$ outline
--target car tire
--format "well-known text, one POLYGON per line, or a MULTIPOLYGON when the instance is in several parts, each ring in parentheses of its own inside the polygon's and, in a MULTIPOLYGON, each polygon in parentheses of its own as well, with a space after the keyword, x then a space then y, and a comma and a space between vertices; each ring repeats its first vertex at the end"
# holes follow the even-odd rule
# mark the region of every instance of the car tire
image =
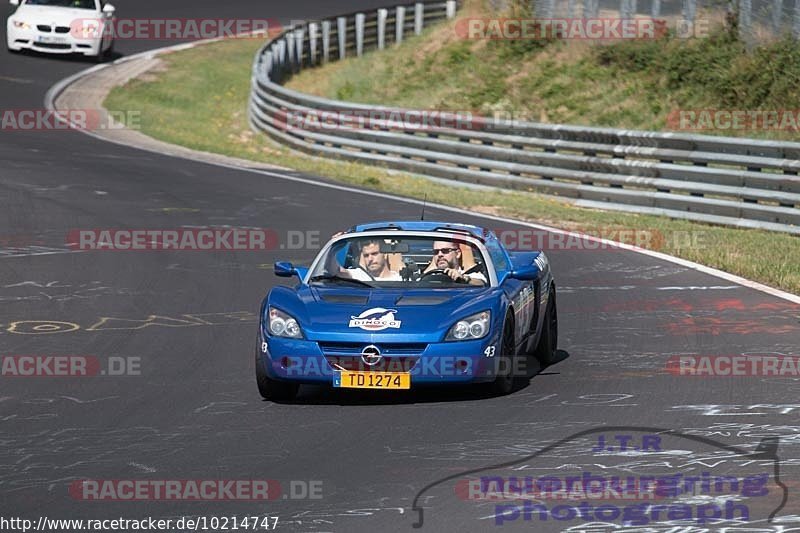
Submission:
POLYGON ((259 392, 265 400, 274 401, 290 401, 295 398, 299 389, 299 384, 282 382, 269 378, 266 373, 263 366, 263 360, 257 347, 255 354, 255 366, 256 380, 259 392))
POLYGON ((514 372, 516 357, 515 351, 514 328, 513 316, 509 313, 506 317, 503 327, 503 333, 501 339, 501 345, 500 356, 495 360, 498 367, 495 379, 492 383, 492 392, 497 395, 506 395, 511 393, 514 389, 516 382, 514 372))
POLYGON ((547 308, 542 326, 542 331, 534 354, 539 363, 544 367, 554 364, 556 360, 558 340, 558 324, 556 294, 555 286, 550 288, 547 308))
POLYGON ((112 57, 114 49, 114 42, 113 40, 110 47, 106 50, 102 50, 102 42, 100 48, 97 55, 93 56, 93 60, 97 63, 104 63, 112 57))

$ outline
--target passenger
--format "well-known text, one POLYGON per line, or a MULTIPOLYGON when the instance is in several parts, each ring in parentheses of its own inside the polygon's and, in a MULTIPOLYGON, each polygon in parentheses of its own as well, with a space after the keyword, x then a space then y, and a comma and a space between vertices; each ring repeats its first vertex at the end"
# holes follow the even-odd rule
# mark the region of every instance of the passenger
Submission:
MULTIPOLYGON (((340 265, 336 261, 336 254, 329 254, 328 260, 329 262, 328 271, 332 272, 338 270, 340 276, 367 282, 372 281, 404 281, 399 273, 390 269, 388 259, 388 255, 380 252, 381 241, 377 239, 372 239, 359 243, 360 247, 358 257, 359 261, 358 266, 351 268, 346 268, 340 265)), ((333 238, 343 234, 343 232, 339 232, 332 237, 333 238)))
POLYGON ((370 240, 361 244, 360 255, 359 253, 361 267, 352 269, 346 269, 352 278, 364 281, 376 280, 385 281, 403 281, 399 273, 390 269, 388 255, 380 252, 381 240, 370 240))

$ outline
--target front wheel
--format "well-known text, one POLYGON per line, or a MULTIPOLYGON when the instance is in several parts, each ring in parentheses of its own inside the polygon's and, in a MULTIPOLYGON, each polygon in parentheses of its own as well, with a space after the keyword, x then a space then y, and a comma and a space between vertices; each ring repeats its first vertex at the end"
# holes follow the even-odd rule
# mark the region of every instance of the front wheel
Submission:
POLYGON ((504 323, 501 344, 501 352, 499 357, 495 361, 497 365, 495 379, 492 383, 492 392, 498 395, 507 395, 513 391, 515 383, 514 371, 516 358, 515 353, 514 326, 513 319, 508 315, 504 323))
POLYGON ((535 352, 535 356, 542 366, 548 366, 554 364, 556 360, 558 336, 558 324, 556 294, 555 288, 551 287, 549 294, 547 309, 545 315, 539 340, 535 352))
POLYGON ((111 42, 107 50, 106 49, 103 53, 106 59, 112 59, 114 54, 115 48, 115 41, 111 39, 111 42))
POLYGON ((93 60, 97 63, 104 63, 112 57, 114 49, 114 41, 112 41, 108 49, 104 50, 101 42, 98 50, 98 54, 95 56, 93 56, 93 60))
POLYGON ((255 352, 255 357, 256 379, 259 392, 265 400, 274 401, 290 401, 295 398, 299 389, 299 384, 282 382, 274 380, 267 376, 263 366, 263 361, 257 348, 255 352))

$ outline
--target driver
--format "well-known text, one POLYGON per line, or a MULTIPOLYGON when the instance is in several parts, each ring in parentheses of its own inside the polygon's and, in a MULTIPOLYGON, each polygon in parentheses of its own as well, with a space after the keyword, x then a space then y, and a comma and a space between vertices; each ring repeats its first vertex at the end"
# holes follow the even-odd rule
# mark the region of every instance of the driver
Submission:
POLYGON ((487 284, 487 279, 481 272, 464 272, 462 266, 462 252, 458 243, 451 241, 438 240, 433 242, 433 258, 423 274, 433 270, 440 269, 454 281, 462 283, 467 283, 471 285, 483 286, 487 284))

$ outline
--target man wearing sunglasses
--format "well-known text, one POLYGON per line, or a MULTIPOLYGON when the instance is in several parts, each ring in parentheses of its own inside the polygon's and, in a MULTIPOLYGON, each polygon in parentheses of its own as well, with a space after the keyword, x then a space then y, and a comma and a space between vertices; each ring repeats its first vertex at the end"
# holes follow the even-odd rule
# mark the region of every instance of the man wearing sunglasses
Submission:
POLYGON ((462 252, 458 243, 450 241, 442 241, 438 240, 433 242, 433 256, 430 264, 426 270, 426 272, 437 269, 443 270, 453 281, 472 285, 483 286, 487 284, 487 279, 481 272, 464 272, 462 265, 462 252))

